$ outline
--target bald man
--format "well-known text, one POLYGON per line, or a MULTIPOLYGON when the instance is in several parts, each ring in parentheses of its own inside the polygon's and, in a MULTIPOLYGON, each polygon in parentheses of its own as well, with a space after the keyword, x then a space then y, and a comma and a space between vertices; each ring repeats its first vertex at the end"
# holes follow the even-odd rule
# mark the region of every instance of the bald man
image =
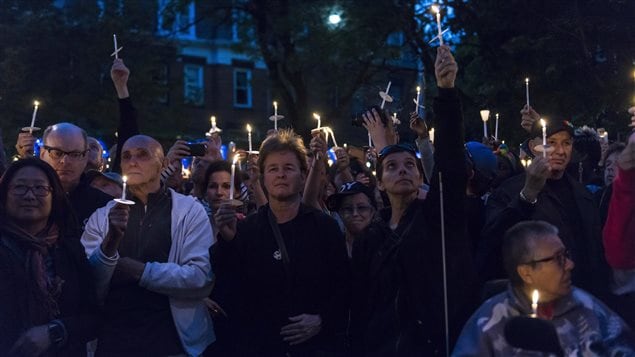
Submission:
POLYGON ((114 273, 109 287, 98 287, 100 297, 107 295, 104 306, 105 318, 99 340, 97 354, 122 356, 143 355, 200 355, 215 339, 212 323, 203 301, 210 293, 212 277, 209 249, 212 243, 212 228, 203 208, 193 197, 181 195, 162 185, 160 178, 164 156, 162 146, 150 136, 136 135, 127 140, 122 147, 121 164, 123 175, 127 176, 129 192, 126 197, 136 203, 130 206, 112 202, 96 211, 89 219, 82 240, 88 255, 93 263, 113 266, 114 273))
POLYGON ((71 204, 78 222, 79 235, 81 233, 89 216, 98 208, 105 206, 113 197, 89 185, 83 174, 88 161, 88 144, 86 132, 78 126, 64 122, 49 126, 44 132, 42 140, 43 144, 40 150, 40 158, 52 166, 58 175, 71 204))

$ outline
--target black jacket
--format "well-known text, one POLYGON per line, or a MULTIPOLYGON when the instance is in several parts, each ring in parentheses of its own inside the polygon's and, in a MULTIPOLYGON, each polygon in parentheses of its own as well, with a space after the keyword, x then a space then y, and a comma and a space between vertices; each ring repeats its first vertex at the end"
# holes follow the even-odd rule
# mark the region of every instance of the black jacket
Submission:
POLYGON ((501 249, 503 237, 507 229, 519 222, 527 220, 541 220, 551 223, 559 229, 559 236, 569 250, 576 265, 572 273, 573 284, 598 296, 605 296, 609 290, 609 268, 604 256, 602 241, 600 215, 591 193, 582 185, 566 173, 561 180, 565 180, 571 188, 580 219, 575 225, 567 223, 565 206, 560 198, 561 193, 555 192, 548 184, 539 194, 535 206, 520 199, 519 194, 524 185, 526 175, 523 174, 509 179, 490 196, 486 208, 486 221, 483 231, 482 243, 477 256, 477 263, 479 267, 479 276, 485 279, 495 279, 505 277, 502 261, 501 249))
POLYGON ((67 198, 68 198, 78 223, 77 232, 77 236, 80 237, 84 230, 85 225, 92 214, 98 209, 106 205, 113 197, 89 185, 86 180, 83 174, 77 187, 67 194, 67 198))
MULTIPOLYGON (((56 246, 52 248, 53 260, 56 273, 64 281, 61 295, 57 300, 60 313, 59 319, 63 322, 68 334, 68 342, 59 350, 52 346, 46 356, 86 356, 86 343, 96 337, 98 319, 96 301, 93 280, 83 247, 77 237, 60 237, 56 246)), ((29 279, 25 267, 25 252, 20 249, 10 237, 3 235, 0 239, 0 355, 5 356, 21 334, 33 326, 29 326, 27 314, 28 286, 25 282, 29 279)), ((46 324, 50 321, 43 321, 39 324, 46 324)))
POLYGON ((345 331, 350 293, 350 270, 344 238, 335 220, 319 211, 302 204, 295 219, 279 225, 289 257, 291 276, 286 273, 268 217, 269 205, 264 206, 239 223, 236 236, 231 242, 220 240, 213 249, 216 249, 218 285, 229 283, 231 287, 227 292, 228 314, 238 328, 238 341, 244 355, 284 356, 286 352, 303 354, 312 351, 328 349, 335 339, 335 335, 345 331), (320 314, 322 321, 322 331, 307 342, 291 348, 282 339, 280 332, 281 327, 290 323, 288 317, 304 314, 320 314))
POLYGON ((355 355, 376 356, 420 356, 445 355, 444 297, 439 182, 438 171, 442 172, 444 198, 449 316, 451 334, 457 336, 470 312, 465 302, 474 280, 470 277, 471 265, 470 246, 465 231, 464 199, 467 179, 464 161, 464 133, 460 103, 457 90, 440 89, 434 104, 435 116, 440 119, 436 122, 437 137, 435 144, 435 171, 432 178, 431 190, 424 201, 414 200, 393 232, 389 227, 390 209, 381 212, 381 220, 372 224, 366 233, 355 241, 352 256, 353 275, 352 326, 352 342, 355 355))

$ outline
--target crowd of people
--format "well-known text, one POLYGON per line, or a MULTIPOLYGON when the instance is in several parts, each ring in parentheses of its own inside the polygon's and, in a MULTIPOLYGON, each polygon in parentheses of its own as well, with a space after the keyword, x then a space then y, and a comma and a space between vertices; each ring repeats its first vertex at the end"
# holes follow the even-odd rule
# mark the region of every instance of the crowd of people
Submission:
MULTIPOLYGON (((518 355, 635 356, 635 272, 635 133, 624 143, 607 144, 595 130, 552 120, 544 135, 538 124, 539 114, 529 104, 520 110, 519 128, 528 134, 519 155, 497 141, 466 142, 459 91, 454 87, 458 66, 448 46, 439 46, 434 68, 438 92, 433 104, 435 136, 433 141, 423 120, 412 112, 409 125, 417 137, 414 143, 399 141, 392 119, 376 107, 361 115, 374 145, 360 155, 347 147, 332 148, 337 159, 329 164, 327 134, 315 130, 308 145, 291 129, 272 130, 256 151, 235 150, 243 163, 237 168, 221 154, 221 134, 210 131, 203 154, 193 157, 190 177, 183 177, 182 160, 192 156, 190 144, 178 139, 165 154, 160 142, 141 133, 127 83, 130 72, 121 59, 115 59, 111 72, 120 107, 118 141, 107 171, 100 142, 72 123, 58 123, 45 128, 37 151, 35 132, 18 132, 15 161, 5 164, 0 182, 0 355, 17 356, 394 356, 507 356, 518 355)), ((635 107, 629 109, 635 128, 635 107)))

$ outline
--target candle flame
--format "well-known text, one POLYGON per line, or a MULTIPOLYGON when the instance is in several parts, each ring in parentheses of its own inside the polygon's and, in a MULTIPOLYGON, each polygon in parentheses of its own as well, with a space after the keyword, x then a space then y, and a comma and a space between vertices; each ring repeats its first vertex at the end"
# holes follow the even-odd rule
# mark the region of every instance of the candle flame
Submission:
POLYGON ((246 128, 249 133, 253 132, 252 131, 252 129, 249 123, 248 125, 247 123, 246 128))
POLYGON ((543 128, 546 127, 546 122, 542 117, 540 120, 540 124, 543 128))
POLYGON ((277 101, 274 101, 273 103, 274 107, 277 107, 277 101))
POLYGON ((319 120, 320 120, 320 115, 316 114, 318 113, 313 113, 313 115, 314 119, 319 120))
POLYGON ((125 176, 122 176, 122 180, 124 184, 125 183, 127 182, 127 176, 123 175, 125 176))
POLYGON ((534 289, 532 293, 532 304, 538 304, 539 298, 539 291, 536 289, 534 289))
POLYGON ((420 90, 420 86, 417 86, 416 89, 416 90, 419 94, 420 90))
POLYGON ((495 115, 497 120, 499 119, 499 113, 495 113, 497 114, 495 115))
POLYGON ((216 125, 216 118, 215 116, 211 116, 211 124, 214 128, 216 125))
POLYGON ((529 79, 527 76, 525 79, 525 83, 528 84, 529 83, 529 79))
POLYGON ((440 9, 438 5, 437 6, 436 4, 431 6, 432 11, 436 14, 439 14, 440 13, 440 9))
POLYGON ((34 106, 38 107, 40 104, 40 102, 36 100, 33 102, 34 106))

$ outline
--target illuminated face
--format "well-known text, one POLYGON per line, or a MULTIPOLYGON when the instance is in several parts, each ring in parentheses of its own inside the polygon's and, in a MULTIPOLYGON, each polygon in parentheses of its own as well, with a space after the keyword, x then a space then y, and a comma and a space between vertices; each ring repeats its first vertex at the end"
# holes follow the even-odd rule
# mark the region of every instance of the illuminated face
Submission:
POLYGON ((301 169, 300 162, 296 155, 290 151, 284 151, 282 152, 273 152, 268 155, 264 162, 264 185, 268 193, 269 197, 281 201, 298 198, 304 187, 305 175, 301 169))
POLYGON ((363 193, 357 193, 344 197, 342 200, 341 206, 338 212, 342 218, 347 231, 348 232, 354 235, 360 234, 370 224, 375 211, 375 210, 371 204, 369 198, 363 193))
POLYGON ((86 167, 88 158, 86 154, 86 143, 82 134, 80 131, 57 131, 53 130, 48 135, 40 152, 40 158, 53 167, 63 185, 68 191, 79 183, 80 178, 86 167))
POLYGON ((570 134, 565 131, 561 131, 552 135, 547 138, 547 144, 555 149, 548 155, 549 163, 552 169, 552 172, 564 172, 571 159, 571 157, 573 146, 573 140, 570 134))
POLYGON ((535 263, 520 265, 519 269, 524 266, 525 267, 524 274, 520 273, 526 285, 531 289, 536 289, 540 291, 541 301, 551 301, 562 297, 570 293, 572 288, 571 277, 571 272, 575 266, 572 260, 565 254, 566 250, 560 239, 557 235, 549 235, 535 239, 532 259, 535 263))
POLYGON ((617 159, 619 155, 619 152, 615 152, 608 156, 605 161, 604 166, 604 181, 606 186, 610 185, 613 181, 616 175, 617 165, 617 159))
POLYGON ((127 184, 130 186, 134 186, 146 184, 158 180, 162 166, 162 161, 145 146, 136 142, 131 143, 127 142, 122 149, 121 160, 122 173, 128 178, 127 184))
MULTIPOLYGON (((208 202, 211 206, 214 212, 218 209, 223 201, 229 199, 231 186, 231 176, 230 172, 224 171, 217 171, 212 173, 209 177, 207 186, 206 197, 208 202)), ((235 187, 234 196, 236 197, 238 192, 235 187)))
POLYGON ((398 152, 387 155, 382 161, 383 169, 382 177, 378 183, 378 187, 389 194, 402 195, 415 194, 423 182, 423 178, 417 166, 416 162, 417 158, 410 153, 406 152, 398 152))
POLYGON ((5 209, 9 217, 22 224, 29 225, 46 223, 51 212, 52 206, 52 191, 49 180, 43 171, 35 167, 26 166, 20 169, 14 175, 9 184, 9 191, 7 196, 5 209))

